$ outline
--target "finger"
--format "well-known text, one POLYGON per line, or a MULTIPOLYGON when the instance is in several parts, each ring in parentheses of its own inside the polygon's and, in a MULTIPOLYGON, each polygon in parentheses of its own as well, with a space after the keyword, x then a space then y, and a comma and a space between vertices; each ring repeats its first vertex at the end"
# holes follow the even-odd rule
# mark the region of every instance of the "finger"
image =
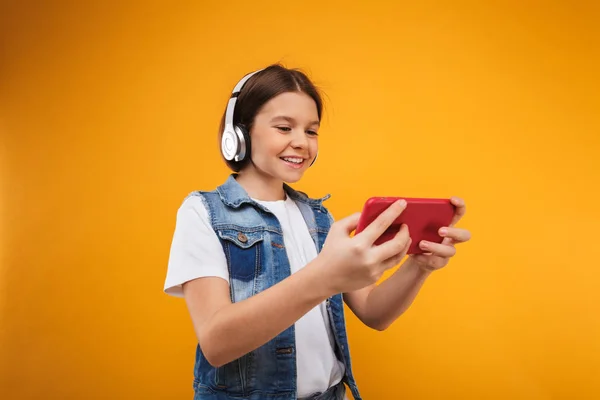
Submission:
POLYGON ((460 220, 466 213, 466 205, 463 199, 454 196, 450 200, 452 204, 456 207, 454 216, 453 217, 452 221, 449 226, 453 226, 460 221, 460 220))
POLYGON ((361 236, 371 244, 372 244, 385 232, 406 207, 406 200, 398 200, 391 205, 378 216, 374 221, 369 224, 361 234, 361 236))
POLYGON ((401 263, 402 259, 404 258, 405 254, 399 254, 394 256, 382 263, 383 269, 385 271, 394 267, 401 263))
POLYGON ((454 246, 456 243, 453 238, 445 237, 442 242, 443 245, 449 245, 454 246))
POLYGON ((411 240, 408 226, 406 224, 402 224, 399 231, 394 237, 394 238, 372 249, 375 254, 375 257, 380 260, 386 260, 394 256, 402 253, 408 250, 411 240))
POLYGON ((406 255, 409 249, 413 239, 409 239, 405 246, 400 253, 397 254, 384 261, 384 269, 386 270, 392 268, 400 263, 402 260, 406 255))
POLYGON ((338 227, 346 233, 349 234, 356 229, 361 214, 362 213, 358 212, 337 221, 335 224, 338 227))
POLYGON ((456 248, 451 245, 440 244, 426 241, 421 241, 418 246, 423 250, 431 253, 435 256, 446 258, 454 256, 456 253, 456 248))
POLYGON ((445 238, 450 239, 452 243, 461 243, 470 240, 471 236, 470 232, 467 229, 448 227, 444 227, 439 230, 439 235, 445 238))

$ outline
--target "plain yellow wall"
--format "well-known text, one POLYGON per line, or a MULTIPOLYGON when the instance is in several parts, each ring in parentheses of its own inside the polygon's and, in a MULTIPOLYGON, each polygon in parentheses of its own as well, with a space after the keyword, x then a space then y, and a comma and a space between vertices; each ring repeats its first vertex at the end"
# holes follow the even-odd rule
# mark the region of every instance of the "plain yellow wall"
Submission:
POLYGON ((359 210, 366 199, 374 195, 465 197, 469 212, 461 225, 472 230, 473 240, 462 247, 448 268, 433 275, 410 310, 385 333, 373 332, 348 316, 354 370, 365 399, 600 399, 600 272, 598 234, 600 223, 597 189, 600 179, 600 27, 600 10, 596 2, 412 2, 356 4, 347 1, 263 2, 156 2, 125 5, 59 1, 31 3, 5 2, 0 13, 0 33, 3 45, 0 73, 1 185, 0 310, 0 398, 5 399, 191 399, 195 339, 184 302, 162 293, 176 211, 188 191, 215 188, 229 174, 217 151, 217 127, 231 86, 245 73, 276 61, 304 69, 326 93, 326 112, 320 136, 320 158, 296 187, 314 196, 333 195, 327 204, 338 219, 359 210))

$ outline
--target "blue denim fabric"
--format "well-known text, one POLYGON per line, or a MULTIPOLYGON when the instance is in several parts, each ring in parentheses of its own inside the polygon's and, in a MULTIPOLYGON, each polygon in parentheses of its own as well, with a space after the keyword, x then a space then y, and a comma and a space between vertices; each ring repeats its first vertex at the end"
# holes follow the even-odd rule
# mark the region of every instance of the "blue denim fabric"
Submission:
MULTIPOLYGON (((277 219, 268 209, 252 200, 235 179, 236 174, 231 174, 225 183, 212 192, 196 191, 187 196, 201 196, 208 211, 210 221, 222 245, 227 261, 230 278, 230 293, 232 302, 242 301, 280 282, 291 274, 290 266, 284 246, 282 229, 277 219)), ((203 354, 201 348, 197 346, 194 373, 195 399, 220 400, 232 399, 261 400, 296 400, 296 372, 295 332, 293 325, 268 342, 240 358, 218 368, 209 364, 203 354)), ((284 184, 288 196, 296 202, 305 220, 318 252, 320 252, 333 220, 323 203, 329 196, 319 199, 312 199, 284 184)), ((336 343, 336 353, 339 359, 344 362, 346 370, 343 380, 351 390, 356 400, 361 400, 352 372, 345 323, 342 294, 336 294, 326 300, 326 306, 336 343)))

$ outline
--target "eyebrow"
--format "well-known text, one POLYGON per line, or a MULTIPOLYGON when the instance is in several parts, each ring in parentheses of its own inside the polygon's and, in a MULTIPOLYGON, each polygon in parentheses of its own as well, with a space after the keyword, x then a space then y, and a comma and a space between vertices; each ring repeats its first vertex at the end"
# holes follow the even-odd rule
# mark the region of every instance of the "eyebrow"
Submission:
MULTIPOLYGON (((281 115, 283 116, 278 116, 273 118, 271 121, 272 122, 276 121, 277 120, 283 120, 287 121, 291 123, 295 123, 296 122, 294 118, 287 116, 285 116, 281 115)), ((320 126, 320 122, 318 121, 311 121, 309 124, 309 126, 315 125, 320 126)))

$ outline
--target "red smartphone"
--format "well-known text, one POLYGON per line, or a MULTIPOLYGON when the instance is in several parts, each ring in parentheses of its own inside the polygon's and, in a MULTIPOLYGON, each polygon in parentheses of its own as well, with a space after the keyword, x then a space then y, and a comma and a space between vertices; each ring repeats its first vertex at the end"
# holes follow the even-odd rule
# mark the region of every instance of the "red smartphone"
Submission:
POLYGON ((355 232, 355 235, 361 232, 395 201, 402 199, 406 200, 407 204, 405 209, 402 213, 392 224, 374 243, 377 245, 381 244, 393 238, 399 230, 402 224, 406 224, 409 228, 409 232, 412 242, 407 254, 421 254, 425 252, 419 247, 420 241, 424 240, 436 243, 441 243, 443 239, 439 234, 439 229, 450 224, 455 213, 455 206, 447 199, 425 198, 390 197, 372 197, 366 201, 355 232))

